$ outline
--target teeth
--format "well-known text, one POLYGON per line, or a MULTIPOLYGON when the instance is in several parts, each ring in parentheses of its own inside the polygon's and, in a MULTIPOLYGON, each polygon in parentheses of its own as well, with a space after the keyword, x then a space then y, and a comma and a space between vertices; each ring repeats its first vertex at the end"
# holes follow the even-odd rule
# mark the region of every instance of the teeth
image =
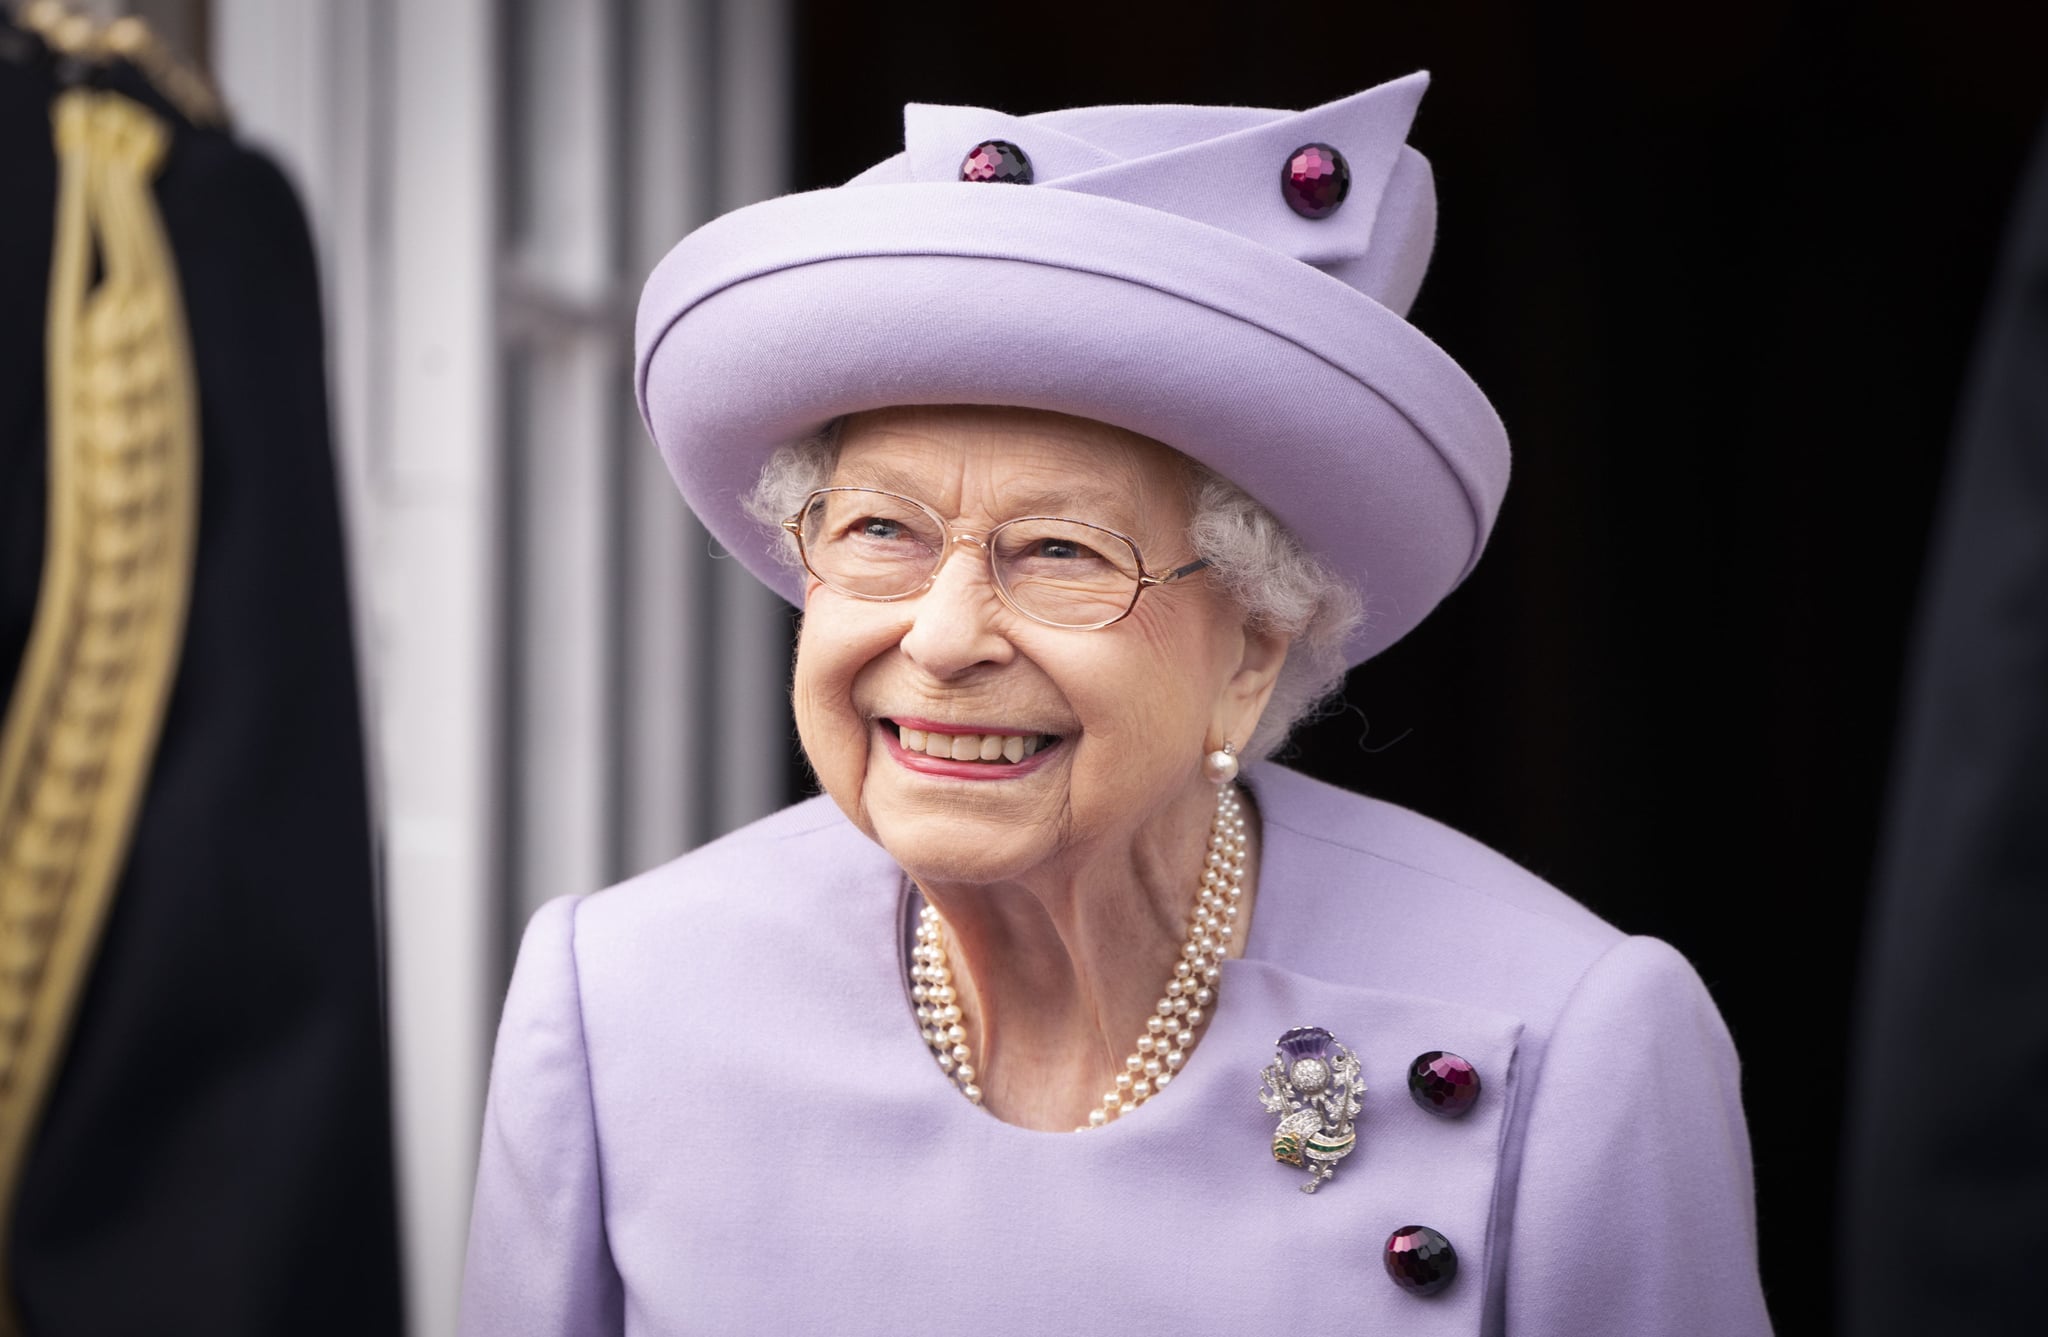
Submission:
POLYGON ((899 739, 905 750, 944 759, 1016 763, 1036 753, 1042 745, 1042 735, 978 734, 947 734, 917 730, 899 726, 899 739))

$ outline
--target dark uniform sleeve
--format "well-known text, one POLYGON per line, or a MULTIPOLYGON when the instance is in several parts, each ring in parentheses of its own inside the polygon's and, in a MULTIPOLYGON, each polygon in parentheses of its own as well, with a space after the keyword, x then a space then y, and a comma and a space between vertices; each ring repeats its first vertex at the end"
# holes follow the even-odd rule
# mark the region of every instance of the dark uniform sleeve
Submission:
MULTIPOLYGON (((27 1333, 383 1334, 401 1330, 392 1152, 365 766, 326 395, 319 290, 306 222, 277 168, 218 130, 194 128, 129 69, 89 76, 151 107, 174 128, 156 192, 189 322, 200 409, 198 537, 182 651, 122 874, 11 1204, 8 1282, 27 1333)), ((33 612, 44 525, 43 323, 54 202, 50 110, 60 65, 13 29, 0 56, 0 174, 7 181, 0 324, 0 689, 12 682, 33 612)))
POLYGON ((1866 956, 1849 1114, 1843 1225, 1843 1332, 1861 1337, 1933 1332, 2030 1332, 2042 1323, 2033 1260, 2048 1255, 2048 974, 2040 950, 2048 935, 2048 125, 2044 129, 2016 212, 1946 482, 1919 622, 1866 956))

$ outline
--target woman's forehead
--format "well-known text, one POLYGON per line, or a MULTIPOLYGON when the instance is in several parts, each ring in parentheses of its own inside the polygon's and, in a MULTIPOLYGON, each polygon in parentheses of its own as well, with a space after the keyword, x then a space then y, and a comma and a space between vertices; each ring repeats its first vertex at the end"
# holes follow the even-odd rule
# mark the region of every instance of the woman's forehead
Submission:
POLYGON ((1185 460, 1174 451, 1148 438, 1096 421, 1042 411, 1010 408, 945 407, 882 410, 849 417, 841 433, 834 482, 900 492, 940 507, 995 505, 1014 515, 1040 510, 1113 509, 1131 518, 1184 496, 1185 460))

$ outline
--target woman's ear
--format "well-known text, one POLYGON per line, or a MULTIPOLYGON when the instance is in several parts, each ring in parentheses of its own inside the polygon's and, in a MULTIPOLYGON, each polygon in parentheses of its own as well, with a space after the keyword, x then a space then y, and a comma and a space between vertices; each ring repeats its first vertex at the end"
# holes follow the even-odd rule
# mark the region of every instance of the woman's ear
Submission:
POLYGON ((1256 730, 1273 691, 1292 640, 1285 634, 1247 629, 1243 632, 1241 658, 1219 697, 1207 746, 1218 749, 1226 739, 1242 751, 1256 730))

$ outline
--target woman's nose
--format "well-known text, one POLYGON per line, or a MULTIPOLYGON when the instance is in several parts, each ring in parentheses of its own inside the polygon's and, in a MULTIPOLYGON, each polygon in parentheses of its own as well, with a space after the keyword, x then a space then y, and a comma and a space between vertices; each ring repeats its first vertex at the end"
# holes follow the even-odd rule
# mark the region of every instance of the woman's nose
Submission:
POLYGON ((1009 613, 995 587, 986 546, 974 538, 960 537, 930 585, 922 594, 904 602, 911 621, 899 644, 905 655, 934 678, 949 679, 980 665, 1006 663, 1015 653, 1006 633, 1009 613))

